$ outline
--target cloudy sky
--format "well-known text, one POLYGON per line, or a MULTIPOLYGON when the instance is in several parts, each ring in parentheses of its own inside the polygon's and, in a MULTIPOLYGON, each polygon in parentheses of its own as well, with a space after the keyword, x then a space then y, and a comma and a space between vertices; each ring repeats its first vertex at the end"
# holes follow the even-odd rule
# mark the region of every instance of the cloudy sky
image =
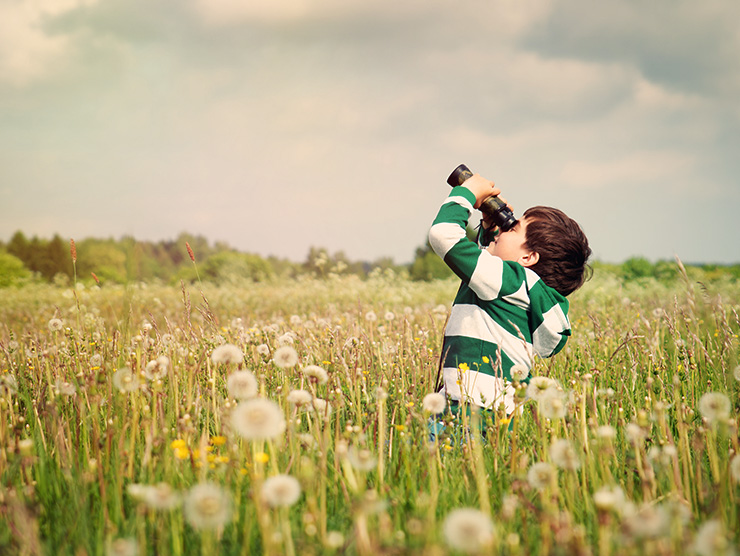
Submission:
POLYGON ((17 230, 41 237, 133 237, 150 240, 173 239, 185 230, 254 253, 304 260, 311 245, 345 252, 351 260, 371 260, 390 255, 397 263, 411 261, 448 189, 445 177, 461 162, 495 181, 518 213, 535 203, 558 206, 583 225, 598 260, 617 263, 631 256, 699 262, 740 262, 740 3, 735 0, 468 0, 0 0, 0 239, 7 240, 17 230))

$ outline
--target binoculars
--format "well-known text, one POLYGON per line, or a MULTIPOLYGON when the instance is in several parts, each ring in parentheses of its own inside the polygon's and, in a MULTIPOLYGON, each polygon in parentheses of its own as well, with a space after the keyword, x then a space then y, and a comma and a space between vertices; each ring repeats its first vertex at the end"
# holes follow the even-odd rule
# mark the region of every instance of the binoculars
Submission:
MULTIPOLYGON (((503 232, 508 231, 518 222, 507 205, 496 196, 491 196, 482 202, 478 209, 491 217, 495 225, 503 232)), ((468 179, 474 175, 466 165, 461 164, 451 173, 447 180, 448 184, 453 187, 461 185, 468 179)))

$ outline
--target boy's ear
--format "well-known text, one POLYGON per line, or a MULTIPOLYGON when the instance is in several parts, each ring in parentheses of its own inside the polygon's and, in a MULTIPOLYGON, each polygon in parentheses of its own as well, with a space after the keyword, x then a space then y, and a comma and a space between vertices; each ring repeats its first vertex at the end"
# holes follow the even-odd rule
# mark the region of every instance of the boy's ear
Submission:
POLYGON ((531 251, 526 254, 521 256, 518 261, 523 267, 530 267, 536 264, 539 260, 539 253, 531 251))

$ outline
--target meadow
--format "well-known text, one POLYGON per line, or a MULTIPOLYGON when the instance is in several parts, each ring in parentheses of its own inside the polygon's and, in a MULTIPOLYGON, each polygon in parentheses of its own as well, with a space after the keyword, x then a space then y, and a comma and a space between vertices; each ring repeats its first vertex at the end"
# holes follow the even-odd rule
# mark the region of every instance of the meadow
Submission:
POLYGON ((468 554, 734 555, 740 539, 740 451, 737 422, 740 403, 739 329, 740 285, 730 279, 699 283, 678 267, 678 281, 626 280, 599 271, 571 300, 573 335, 564 350, 552 359, 536 361, 530 382, 517 385, 521 409, 510 422, 503 414, 452 418, 434 393, 443 328, 457 284, 454 280, 413 282, 388 270, 362 280, 352 276, 216 286, 206 283, 176 287, 154 284, 54 286, 36 284, 0 293, 0 554, 144 555, 149 554, 468 554), (432 419, 446 423, 445 431, 432 440, 428 430, 432 419))

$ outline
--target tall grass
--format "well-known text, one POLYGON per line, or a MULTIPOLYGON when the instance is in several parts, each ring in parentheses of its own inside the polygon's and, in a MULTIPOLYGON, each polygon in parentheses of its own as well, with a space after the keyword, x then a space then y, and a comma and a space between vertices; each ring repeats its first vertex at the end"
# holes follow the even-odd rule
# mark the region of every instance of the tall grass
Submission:
POLYGON ((456 282, 414 283, 388 273, 363 282, 352 277, 220 288, 200 283, 196 289, 141 285, 63 289, 43 285, 0 292, 0 552, 11 554, 442 554, 459 552, 517 554, 728 554, 740 540, 740 464, 737 423, 740 383, 737 359, 740 287, 732 283, 662 285, 652 280, 625 284, 607 275, 597 276, 572 298, 573 337, 558 357, 538 361, 532 373, 556 382, 542 402, 530 398, 510 424, 502 414, 484 419, 482 436, 474 423, 460 424, 444 413, 445 432, 430 441, 430 415, 421 402, 435 387, 442 332, 456 282), (258 381, 258 396, 278 403, 285 421, 285 431, 273 438, 249 440, 238 435, 231 422, 239 401, 228 395, 226 380, 237 369, 250 369, 258 381), (301 490, 297 502, 266 491, 270 476, 296 477, 301 490), (245 355, 242 363, 213 362, 214 349, 232 343, 245 355), (281 367, 273 356, 282 345, 295 349, 299 363, 281 367), (292 404, 288 395, 302 388, 314 403, 308 406, 292 404), (309 364, 327 370, 326 384, 302 373, 309 364), (164 355, 166 375, 156 378, 146 367, 164 355), (206 502, 197 503, 198 487, 213 488, 206 502))

